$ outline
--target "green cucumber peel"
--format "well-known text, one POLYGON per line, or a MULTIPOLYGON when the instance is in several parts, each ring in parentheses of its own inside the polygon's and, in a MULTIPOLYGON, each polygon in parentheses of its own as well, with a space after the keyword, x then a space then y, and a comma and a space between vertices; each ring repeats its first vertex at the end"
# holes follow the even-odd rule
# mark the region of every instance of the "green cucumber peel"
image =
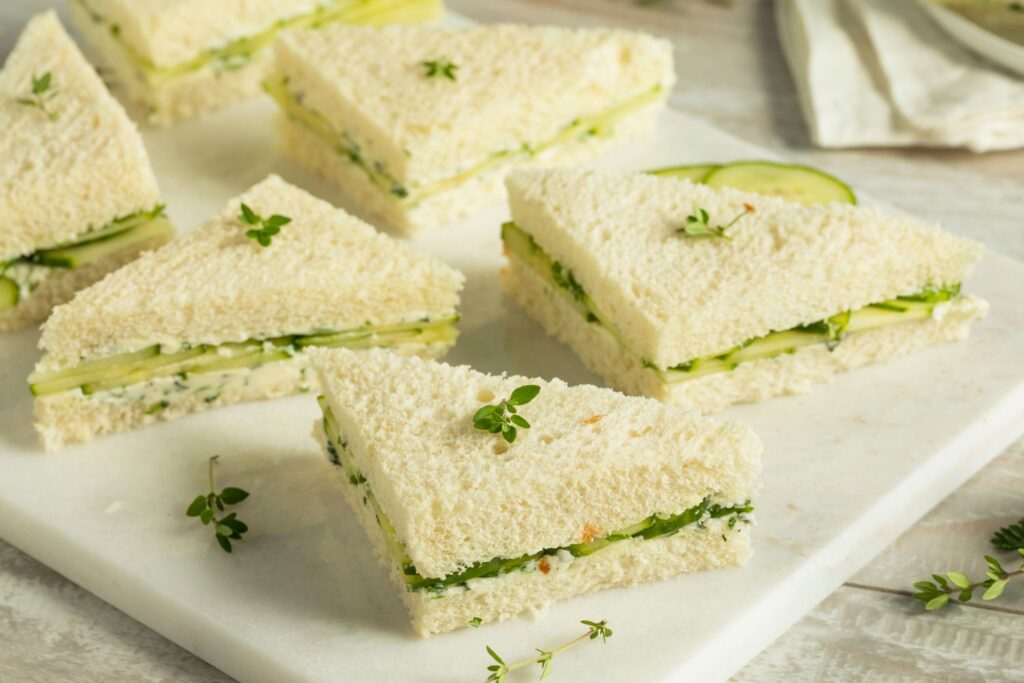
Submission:
MULTIPOLYGON (((791 329, 745 340, 736 346, 718 353, 687 360, 667 368, 662 368, 638 354, 642 366, 655 372, 666 382, 687 381, 715 373, 731 371, 743 363, 791 354, 804 347, 821 343, 831 350, 836 349, 848 334, 930 317, 937 306, 955 299, 960 295, 960 283, 949 285, 929 286, 920 292, 869 305, 855 311, 844 312, 791 329)), ((589 322, 599 323, 625 347, 629 348, 622 336, 599 311, 595 303, 567 268, 550 257, 530 234, 511 222, 502 225, 502 239, 506 247, 528 266, 531 270, 564 295, 565 300, 589 322)))
POLYGON ((368 328, 369 334, 361 327, 357 333, 352 331, 334 333, 320 332, 304 335, 290 335, 267 339, 217 345, 197 344, 184 344, 176 351, 163 352, 159 346, 148 347, 139 351, 84 361, 73 367, 56 371, 34 372, 28 379, 32 395, 44 395, 81 388, 87 393, 108 390, 162 377, 220 372, 257 367, 270 363, 289 359, 304 348, 317 345, 353 348, 384 347, 402 344, 452 344, 459 333, 454 324, 459 318, 454 314, 436 320, 368 328))

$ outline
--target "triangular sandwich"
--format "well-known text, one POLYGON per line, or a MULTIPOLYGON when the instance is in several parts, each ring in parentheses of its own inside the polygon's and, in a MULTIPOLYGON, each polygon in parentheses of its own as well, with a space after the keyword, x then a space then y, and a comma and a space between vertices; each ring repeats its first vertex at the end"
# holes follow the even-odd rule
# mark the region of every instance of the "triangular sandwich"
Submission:
POLYGON ((282 108, 281 128, 288 153, 336 183, 356 207, 404 231, 446 223, 503 199, 502 179, 510 168, 525 165, 573 164, 593 156, 613 143, 634 139, 650 129, 675 81, 671 43, 648 35, 620 30, 493 25, 464 28, 397 26, 366 30, 340 26, 282 36, 276 47, 276 72, 266 87, 282 108))
POLYGON ((272 44, 282 31, 326 26, 336 23, 363 25, 436 21, 442 14, 442 0, 140 0, 68 0, 69 10, 79 30, 100 54, 129 96, 142 107, 150 124, 166 125, 255 96, 272 60, 272 44))
POLYGON ((810 206, 728 188, 717 189, 683 180, 636 173, 572 170, 524 170, 510 176, 508 184, 512 221, 502 228, 509 265, 503 276, 505 291, 553 336, 570 346, 586 364, 617 389, 712 411, 733 403, 804 391, 842 371, 966 337, 972 322, 987 313, 985 301, 961 292, 961 285, 982 253, 978 244, 909 218, 873 208, 837 203, 810 206))
POLYGON ((37 430, 48 449, 226 404, 275 397, 311 389, 306 350, 312 346, 385 347, 403 353, 437 356, 454 343, 462 274, 433 258, 423 255, 273 175, 230 203, 216 218, 117 271, 57 309, 44 326, 40 346, 45 353, 29 381, 35 400, 37 430))
POLYGON ((0 331, 14 330, 45 319, 53 307, 70 299, 74 292, 102 278, 105 274, 170 239, 174 230, 163 215, 158 188, 138 131, 62 27, 55 12, 49 11, 31 19, 0 72, 0 185, 4 188, 0 207, 0 331))
POLYGON ((668 578, 682 573, 741 564, 751 556, 751 502, 757 492, 762 449, 759 439, 744 425, 705 418, 694 411, 591 386, 568 386, 563 381, 487 375, 471 369, 373 351, 360 355, 345 350, 315 349, 309 353, 320 382, 323 418, 314 429, 342 490, 403 596, 415 631, 424 635, 505 619, 582 593, 668 578))

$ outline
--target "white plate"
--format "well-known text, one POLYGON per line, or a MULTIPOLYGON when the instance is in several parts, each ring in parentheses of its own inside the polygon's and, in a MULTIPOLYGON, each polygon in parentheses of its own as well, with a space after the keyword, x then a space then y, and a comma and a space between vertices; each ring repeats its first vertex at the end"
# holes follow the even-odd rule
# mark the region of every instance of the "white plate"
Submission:
POLYGON ((991 32, 955 12, 928 0, 918 0, 918 3, 942 29, 964 47, 1024 77, 1024 47, 991 32))
MULTIPOLYGON (((31 400, 24 381, 36 358, 36 332, 3 336, 0 347, 0 536, 221 669, 243 681, 480 681, 486 673, 485 643, 514 660, 579 633, 581 619, 609 618, 616 635, 605 645, 589 643, 555 661, 557 681, 724 680, 1016 437, 1024 423, 1024 366, 1013 361, 1024 346, 1024 266, 990 253, 970 289, 992 300, 993 312, 967 343, 937 348, 891 364, 850 373, 806 396, 780 399, 728 411, 752 425, 766 442, 764 494, 757 502, 756 556, 748 567, 590 595, 554 606, 538 621, 522 619, 422 640, 412 634, 395 589, 371 555, 369 545, 334 487, 309 432, 317 411, 312 395, 226 408, 44 456, 30 427, 31 400), (252 530, 231 557, 219 551, 208 530, 182 514, 190 499, 204 490, 206 457, 220 453, 219 484, 245 487, 253 496, 238 510, 252 530)), ((226 200, 273 171, 327 199, 337 199, 332 188, 291 164, 274 148, 269 102, 255 101, 167 131, 145 133, 173 221, 189 229, 221 208, 226 200)), ((488 371, 560 376, 574 383, 599 381, 500 295, 497 273, 503 261, 497 232, 505 211, 496 209, 414 243, 467 272, 462 337, 449 359, 488 371)), ((767 156, 766 152, 672 111, 648 140, 603 159, 602 166, 634 169, 767 156)))

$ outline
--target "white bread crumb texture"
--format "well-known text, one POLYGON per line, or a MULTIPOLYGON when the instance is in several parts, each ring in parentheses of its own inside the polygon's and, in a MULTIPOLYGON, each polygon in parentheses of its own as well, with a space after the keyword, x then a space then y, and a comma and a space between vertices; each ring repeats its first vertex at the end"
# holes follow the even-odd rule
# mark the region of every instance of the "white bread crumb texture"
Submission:
POLYGON ((277 69, 290 79, 289 88, 301 95, 305 105, 326 116, 336 131, 346 133, 357 142, 364 157, 378 163, 409 187, 451 177, 496 153, 551 139, 578 117, 594 114, 660 85, 662 94, 670 92, 675 79, 671 43, 644 34, 612 29, 585 29, 492 25, 456 29, 443 27, 397 26, 370 29, 333 25, 316 31, 296 32, 281 36, 276 46, 277 69), (456 80, 425 76, 424 61, 444 60, 457 65, 456 80))
POLYGON ((110 275, 56 310, 44 326, 40 346, 47 352, 46 367, 77 363, 80 358, 100 357, 142 348, 157 343, 175 346, 183 341, 214 344, 322 330, 346 330, 365 325, 412 321, 449 314, 456 308, 464 279, 462 274, 434 258, 417 253, 403 243, 377 233, 372 227, 272 175, 229 204, 217 217, 110 275), (277 214, 292 218, 266 248, 245 235, 251 227, 237 219, 243 202, 264 218, 277 214))
MULTIPOLYGON (((119 398, 117 390, 86 397, 78 390, 37 397, 34 404, 35 427, 45 449, 50 452, 72 445, 87 442, 99 436, 133 430, 158 422, 171 421, 190 414, 232 404, 264 400, 317 390, 316 376, 310 371, 306 354, 298 353, 291 359, 273 362, 251 369, 246 368, 216 373, 193 373, 186 378, 184 391, 178 377, 164 377, 128 387, 126 392, 132 396, 146 395, 146 399, 119 398)), ((443 355, 450 347, 440 344, 431 345, 409 344, 390 347, 389 352, 433 358, 443 355)))
POLYGON ((164 242, 163 238, 139 243, 91 263, 74 269, 49 268, 43 279, 28 296, 23 296, 16 307, 0 311, 0 332, 7 332, 30 326, 46 319, 54 307, 70 300, 76 292, 100 280, 106 275, 134 259, 142 252, 159 247, 164 242))
POLYGON ((592 386, 567 386, 563 381, 486 375, 470 369, 395 357, 373 351, 357 356, 342 350, 312 349, 309 354, 325 395, 363 475, 408 548, 412 560, 423 576, 443 577, 473 563, 572 544, 597 530, 605 533, 634 524, 654 513, 677 514, 715 493, 724 501, 741 502, 755 496, 760 465, 761 441, 744 425, 705 419, 694 412, 592 386), (508 397, 516 387, 529 383, 543 387, 539 395, 519 412, 533 425, 508 446, 500 437, 474 428, 472 416, 480 406, 508 397))
POLYGON ((159 203, 159 192, 140 135, 118 102, 110 95, 97 74, 62 27, 55 12, 49 11, 31 19, 0 72, 0 189, 5 199, 0 208, 0 261, 64 242, 89 229, 101 227, 115 218, 150 209, 159 203), (32 96, 32 79, 50 73, 50 97, 46 104, 56 117, 52 120, 38 108, 17 103, 18 99, 32 96))
POLYGON ((585 162, 612 148, 640 138, 650 132, 663 106, 659 102, 638 110, 619 120, 607 136, 591 136, 551 150, 547 153, 529 158, 511 157, 509 162, 411 206, 380 190, 357 164, 323 143, 321 139, 282 115, 277 118, 276 126, 281 137, 283 149, 304 166, 336 184, 346 200, 346 208, 378 224, 387 226, 400 233, 408 235, 445 226, 487 207, 502 202, 506 197, 504 180, 507 173, 514 168, 568 166, 585 162))
POLYGON ((136 118, 154 126, 166 127, 208 111, 214 110, 257 95, 272 62, 272 50, 264 50, 255 52, 243 68, 216 69, 212 64, 180 75, 156 85, 151 84, 139 69, 121 44, 114 39, 106 25, 93 21, 89 12, 76 1, 71 1, 68 6, 75 24, 104 65, 116 77, 115 92, 130 101, 130 113, 136 118))
POLYGON ((71 0, 71 6, 89 17, 90 9, 109 23, 119 25, 121 38, 135 50, 155 65, 167 67, 190 61, 209 49, 271 28, 278 20, 309 13, 322 4, 321 0, 218 0, 214 3, 207 0, 83 0, 71 0))
POLYGON ((670 367, 692 358, 721 353, 770 330, 786 330, 872 303, 919 292, 927 285, 947 285, 963 281, 981 254, 980 245, 925 224, 873 208, 836 204, 809 206, 727 188, 718 190, 683 180, 634 173, 559 169, 546 171, 518 170, 507 180, 512 218, 553 258, 563 263, 606 315, 620 328, 637 352, 660 367, 670 367), (690 239, 675 233, 697 205, 709 213, 711 226, 725 224, 751 207, 729 232, 731 239, 690 239))
POLYGON ((962 296, 949 304, 943 316, 848 335, 833 352, 822 345, 805 347, 792 354, 765 360, 742 363, 734 370, 674 384, 666 384, 652 371, 642 366, 640 359, 628 351, 603 327, 588 322, 555 291, 518 258, 510 254, 508 268, 502 273, 504 291, 553 337, 569 346, 589 369, 601 375, 610 385, 625 393, 646 396, 712 413, 733 404, 759 401, 773 396, 809 392, 815 385, 831 381, 836 374, 873 363, 884 362, 940 343, 964 340, 968 336, 971 323, 987 314, 988 302, 971 296, 962 296))
POLYGON ((294 0, 231 0, 212 3, 207 0, 159 0, 155 3, 118 0, 69 0, 69 10, 78 28, 114 73, 128 96, 142 110, 132 113, 153 126, 166 126, 256 96, 273 63, 272 43, 253 50, 251 41, 242 57, 245 61, 209 59, 206 63, 184 71, 173 71, 207 54, 208 50, 222 48, 237 40, 248 40, 274 28, 279 21, 302 17, 322 6, 341 6, 349 12, 346 16, 358 22, 417 23, 436 19, 441 14, 441 0, 347 0, 298 2, 294 0), (168 78, 153 77, 141 70, 130 49, 158 68, 169 69, 175 74, 168 78), (110 25, 119 26, 119 39, 111 34, 110 25))
MULTIPOLYGON (((336 484, 352 508, 374 548, 377 559, 392 578, 409 612, 413 629, 423 637, 467 627, 471 619, 480 618, 483 623, 493 623, 525 613, 536 613, 561 600, 605 589, 667 579, 686 573, 746 564, 752 554, 751 541, 752 527, 744 524, 729 528, 724 520, 710 520, 703 529, 688 528, 673 536, 640 541, 618 541, 593 554, 567 562, 548 557, 548 571, 534 570, 512 572, 497 579, 472 580, 465 588, 450 589, 440 599, 427 592, 408 591, 399 568, 385 546, 379 526, 373 513, 336 467, 324 465, 331 468, 336 484)), ((316 438, 323 439, 322 431, 316 438)))

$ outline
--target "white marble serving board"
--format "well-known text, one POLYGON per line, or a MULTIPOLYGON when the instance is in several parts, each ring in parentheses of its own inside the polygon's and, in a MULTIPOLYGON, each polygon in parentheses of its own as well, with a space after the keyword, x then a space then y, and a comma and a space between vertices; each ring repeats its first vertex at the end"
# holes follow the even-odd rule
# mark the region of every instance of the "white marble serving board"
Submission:
MULTIPOLYGON (((486 677, 485 644, 514 660, 559 643, 581 631, 579 620, 608 618, 616 634, 606 645, 588 643, 556 659, 556 681, 710 681, 726 679, 1024 430, 1024 296, 1024 265, 989 253, 967 289, 991 300, 993 311, 968 342, 930 350, 897 362, 850 373, 806 396, 779 399, 726 412, 749 423, 765 441, 764 493, 756 502, 755 559, 746 567, 591 595, 553 606, 546 614, 421 640, 410 631, 401 602, 332 483, 309 431, 317 412, 312 395, 222 409, 45 456, 31 428, 31 400, 24 381, 36 358, 34 331, 0 338, 0 536, 226 672, 244 681, 479 681, 486 677), (205 488, 205 461, 214 452, 222 455, 218 484, 241 486, 253 494, 238 511, 252 529, 230 557, 217 548, 210 532, 183 514, 188 502, 205 488)), ((147 131, 146 140, 173 219, 181 229, 193 228, 231 197, 273 171, 331 201, 339 199, 332 189, 283 158, 274 145, 270 104, 259 100, 167 131, 147 131)), ((562 377, 571 382, 600 382, 500 295, 496 273, 503 263, 497 231, 505 212, 497 209, 414 242, 467 273, 461 339, 448 359, 486 371, 562 377)), ((605 158, 599 165, 629 169, 767 156, 766 152, 675 112, 668 112, 651 138, 605 158)), ((535 680, 538 668, 510 680, 535 680)))

